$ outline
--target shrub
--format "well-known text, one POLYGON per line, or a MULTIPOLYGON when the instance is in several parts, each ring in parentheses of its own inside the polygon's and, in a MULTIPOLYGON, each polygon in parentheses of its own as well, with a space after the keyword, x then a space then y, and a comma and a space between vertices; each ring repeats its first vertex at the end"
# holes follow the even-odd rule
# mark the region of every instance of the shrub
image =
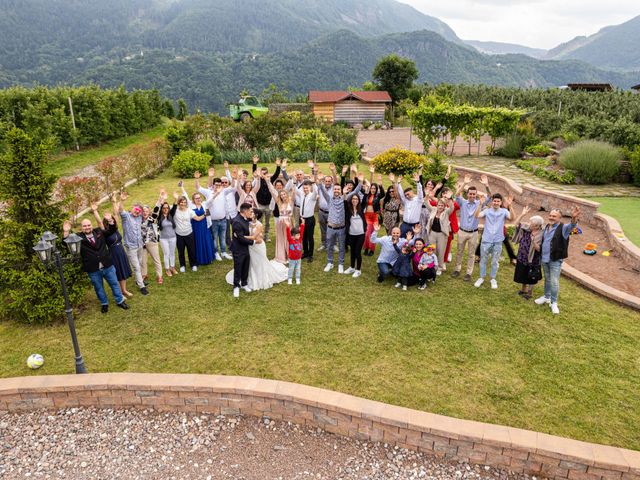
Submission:
POLYGON ((328 137, 319 129, 303 129, 305 128, 299 130, 283 143, 283 148, 291 158, 304 153, 311 153, 313 159, 318 159, 318 154, 321 152, 329 152, 331 147, 328 137))
POLYGON ((538 177, 547 179, 556 182, 564 184, 575 184, 576 180, 576 177, 574 172, 570 170, 564 170, 562 171, 552 168, 552 161, 545 158, 535 158, 533 159, 521 160, 515 163, 517 167, 532 173, 538 177))
POLYGON ((196 171, 205 172, 207 171, 210 165, 212 158, 211 156, 205 153, 193 150, 182 150, 173 160, 172 165, 173 169, 177 175, 183 178, 191 178, 196 171))
POLYGON ((496 153, 497 155, 509 158, 520 158, 522 150, 522 137, 518 134, 511 134, 505 138, 505 142, 504 146, 497 150, 496 153))
POLYGON ((551 154, 551 149, 549 146, 542 144, 537 144, 525 148, 526 152, 536 157, 545 157, 551 154))
POLYGON ((374 129, 376 130, 380 130, 382 127, 383 126, 381 122, 376 122, 374 125, 374 129))
POLYGON ((357 146, 348 144, 343 142, 340 142, 334 146, 331 152, 331 161, 335 164, 337 171, 340 171, 344 165, 349 165, 356 164, 360 158, 360 152, 357 146))
MULTIPOLYGON (((7 153, 0 156, 0 201, 11 199, 4 215, 0 217, 0 288, 2 294, 0 301, 0 318, 29 323, 47 324, 64 317, 64 304, 58 277, 54 272, 47 272, 35 255, 32 249, 38 238, 47 229, 60 235, 63 214, 60 205, 50 200, 55 180, 53 176, 47 174, 48 152, 47 147, 34 141, 22 131, 14 128, 7 133, 7 153)), ((82 300, 88 282, 78 263, 65 266, 66 283, 71 302, 75 305, 82 300)))
POLYGON ((217 146, 211 139, 206 139, 199 142, 196 147, 199 151, 210 155, 213 160, 214 164, 218 158, 220 154, 219 148, 217 146))
MULTIPOLYGON (((430 158, 423 164, 423 168, 422 175, 425 182, 430 179, 436 181, 436 182, 444 180, 448 167, 443 161, 445 157, 439 154, 432 154, 430 158)), ((448 180, 444 182, 444 185, 455 191, 455 187, 457 180, 457 174, 452 170, 448 180)))
POLYGON ((580 141, 580 137, 578 134, 571 132, 564 132, 561 136, 566 144, 568 146, 569 146, 573 145, 579 141, 580 141))
POLYGON ((362 125, 363 129, 367 130, 373 123, 372 121, 368 120, 364 120, 362 123, 362 125))
POLYGON ((567 169, 573 170, 581 177, 583 181, 589 184, 604 184, 610 182, 619 171, 622 152, 617 148, 607 143, 591 140, 585 140, 563 150, 559 158, 560 165, 567 169))
POLYGON ((628 157, 630 162, 630 173, 631 173, 634 185, 640 186, 640 146, 639 146, 629 153, 628 157))
POLYGON ((350 123, 344 120, 338 120, 333 123, 334 126, 345 128, 350 128, 350 123))
POLYGON ((392 148, 374 157, 372 162, 377 172, 381 174, 387 174, 392 173, 406 176, 411 174, 417 170, 425 161, 424 157, 412 151, 396 148, 392 148))

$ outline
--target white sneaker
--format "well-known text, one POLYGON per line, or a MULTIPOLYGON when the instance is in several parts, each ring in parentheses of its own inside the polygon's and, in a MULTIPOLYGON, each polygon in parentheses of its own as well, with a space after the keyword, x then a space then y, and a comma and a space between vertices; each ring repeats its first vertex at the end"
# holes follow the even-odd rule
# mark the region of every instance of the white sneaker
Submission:
POLYGON ((550 299, 544 296, 542 296, 534 300, 535 303, 539 305, 549 304, 550 303, 550 299))
POLYGON ((243 290, 248 293, 252 292, 252 289, 247 285, 246 285, 242 287, 243 290))
POLYGON ((320 252, 325 250, 326 249, 325 245, 321 245, 317 250, 317 252, 320 252))
POLYGON ((405 285, 403 285, 402 288, 403 291, 406 291, 407 290, 407 286, 405 285))
POLYGON ((221 257, 220 253, 216 252, 215 256, 215 260, 218 261, 222 261, 222 257, 221 257))
POLYGON ((449 264, 452 260, 452 256, 451 251, 448 255, 447 262, 449 262, 449 264))
POLYGON ((491 288, 493 289, 497 289, 498 287, 497 281, 495 279, 491 279, 490 282, 491 288))
POLYGON ((198 271, 198 267, 196 266, 192 266, 192 270, 193 272, 197 272, 198 271))
POLYGON ((296 284, 299 285, 301 284, 301 280, 300 279, 296 279, 296 284))
POLYGON ((338 273, 341 274, 345 273, 344 270, 344 269, 343 265, 339 265, 338 268, 338 273))
POLYGON ((442 275, 442 270, 437 270, 436 273, 437 277, 438 276, 442 275))
POLYGON ((331 263, 327 263, 327 264, 324 269, 324 272, 329 272, 332 268, 333 270, 333 264, 331 263))
POLYGON ((359 270, 355 270, 352 276, 353 278, 357 278, 361 276, 361 271, 359 270))
POLYGON ((446 265, 446 263, 445 263, 441 266, 441 270, 444 271, 446 271, 447 270, 446 265))
POLYGON ((288 285, 292 285, 292 279, 288 279, 288 285))
POLYGON ((233 295, 235 298, 239 298, 240 294, 240 289, 237 287, 236 286, 233 290, 233 295))
POLYGON ((221 257, 228 260, 232 260, 233 257, 229 254, 229 253, 225 252, 221 254, 223 256, 221 257))
POLYGON ((353 274, 356 270, 354 268, 351 267, 347 268, 344 272, 344 274, 353 274))
POLYGON ((478 288, 484 283, 484 278, 479 278, 474 284, 475 287, 478 288))
POLYGON ((559 308, 557 304, 558 303, 551 303, 550 305, 552 314, 556 314, 556 315, 560 313, 559 308))
POLYGON ((338 245, 335 245, 334 248, 334 252, 339 252, 339 248, 338 245))
POLYGON ((400 281, 399 283, 398 281, 395 285, 395 288, 399 288, 401 285, 400 281))
POLYGON ((186 273, 184 272, 186 271, 184 266, 181 266, 179 270, 181 274, 182 273, 186 273))

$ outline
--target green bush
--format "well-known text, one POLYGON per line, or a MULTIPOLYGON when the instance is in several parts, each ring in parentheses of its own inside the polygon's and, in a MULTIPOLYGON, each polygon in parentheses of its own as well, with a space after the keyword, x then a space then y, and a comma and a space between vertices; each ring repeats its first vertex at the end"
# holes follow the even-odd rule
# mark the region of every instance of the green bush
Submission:
POLYGON ((563 150, 559 158, 559 162, 561 166, 567 169, 573 170, 581 177, 583 181, 589 184, 604 184, 610 182, 619 171, 622 158, 622 152, 617 148, 607 143, 591 140, 585 140, 563 150))
POLYGON ((173 159, 172 166, 174 171, 180 178, 191 178, 196 171, 203 172, 207 171, 211 163, 212 157, 206 153, 193 150, 183 150, 173 159))
POLYGON ((373 123, 372 121, 368 120, 364 120, 362 123, 363 130, 364 129, 369 129, 369 128, 373 123))
POLYGON ((356 164, 359 160, 360 156, 360 152, 357 146, 348 144, 343 142, 340 142, 334 146, 331 152, 331 161, 335 164, 337 171, 340 171, 344 165, 349 165, 356 164))
POLYGON ((573 145, 579 141, 580 141, 580 137, 578 134, 571 132, 564 132, 561 136, 565 142, 567 146, 569 146, 573 145))
POLYGON ((374 129, 376 130, 380 130, 382 127, 383 126, 381 122, 376 122, 374 125, 374 129))
MULTIPOLYGON (((448 167, 444 162, 444 156, 433 153, 428 161, 424 162, 423 167, 422 175, 425 182, 430 179, 437 181, 443 180, 446 174, 448 167)), ((454 169, 452 171, 448 180, 444 182, 444 186, 448 187, 455 191, 456 182, 458 177, 454 169)))
POLYGON ((640 146, 629 152, 628 156, 630 163, 630 170, 632 177, 634 185, 640 186, 640 146))
POLYGON ((518 134, 511 134, 505 138, 505 142, 504 146, 497 150, 496 153, 497 155, 509 158, 520 158, 522 150, 522 137, 518 134))
POLYGON ((521 160, 516 162, 516 166, 537 176, 538 177, 547 179, 556 182, 564 184, 575 184, 576 178, 575 173, 570 170, 559 171, 552 168, 552 162, 545 158, 534 158, 532 159, 521 160))
POLYGON ((545 157, 551 154, 551 149, 549 146, 542 144, 535 144, 537 145, 532 145, 525 148, 525 152, 526 152, 536 157, 545 157))
POLYGON ((219 159, 220 153, 219 149, 215 143, 211 139, 206 139, 199 142, 196 147, 201 152, 210 155, 214 164, 219 159))

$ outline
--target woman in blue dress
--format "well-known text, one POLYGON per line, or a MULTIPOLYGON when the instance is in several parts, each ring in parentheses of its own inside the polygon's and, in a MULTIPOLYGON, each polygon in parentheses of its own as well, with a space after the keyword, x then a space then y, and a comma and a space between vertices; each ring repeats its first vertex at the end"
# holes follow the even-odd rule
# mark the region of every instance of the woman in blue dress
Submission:
POLYGON ((132 271, 122 241, 122 237, 117 228, 117 224, 113 215, 109 212, 105 212, 103 217, 100 216, 97 205, 92 204, 91 208, 95 217, 99 227, 103 229, 108 225, 116 225, 114 233, 106 237, 106 242, 109 249, 110 255, 116 271, 116 275, 123 295, 131 297, 134 295, 126 289, 126 280, 132 276, 132 271))
MULTIPOLYGON (((213 246, 212 239, 208 224, 209 221, 206 215, 206 211, 202 202, 202 196, 198 191, 192 195, 192 201, 189 202, 189 208, 193 210, 196 216, 191 219, 192 228, 195 241, 196 257, 196 263, 199 265, 209 265, 213 260, 213 246)), ((183 192, 188 199, 186 192, 183 187, 183 192)))

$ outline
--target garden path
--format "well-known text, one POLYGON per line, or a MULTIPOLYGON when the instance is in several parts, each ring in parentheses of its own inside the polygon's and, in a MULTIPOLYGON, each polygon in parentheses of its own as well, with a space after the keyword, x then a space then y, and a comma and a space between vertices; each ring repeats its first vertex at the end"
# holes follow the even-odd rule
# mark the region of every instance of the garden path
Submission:
MULTIPOLYGON (((635 196, 640 197, 640 188, 627 184, 611 184, 599 186, 589 185, 564 185, 540 178, 515 166, 514 161, 506 158, 485 156, 467 156, 468 149, 466 143, 459 141, 454 152, 454 158, 449 158, 448 162, 507 177, 520 184, 529 184, 552 191, 579 197, 614 196, 635 196)), ((419 139, 414 135, 410 137, 408 128, 395 128, 391 130, 373 130, 359 131, 357 142, 363 144, 368 156, 372 157, 390 148, 397 147, 408 149, 411 141, 411 151, 422 152, 423 148, 419 139)), ((481 140, 481 151, 484 152, 490 141, 488 137, 481 140)), ((471 149, 475 151, 476 146, 471 149)))

